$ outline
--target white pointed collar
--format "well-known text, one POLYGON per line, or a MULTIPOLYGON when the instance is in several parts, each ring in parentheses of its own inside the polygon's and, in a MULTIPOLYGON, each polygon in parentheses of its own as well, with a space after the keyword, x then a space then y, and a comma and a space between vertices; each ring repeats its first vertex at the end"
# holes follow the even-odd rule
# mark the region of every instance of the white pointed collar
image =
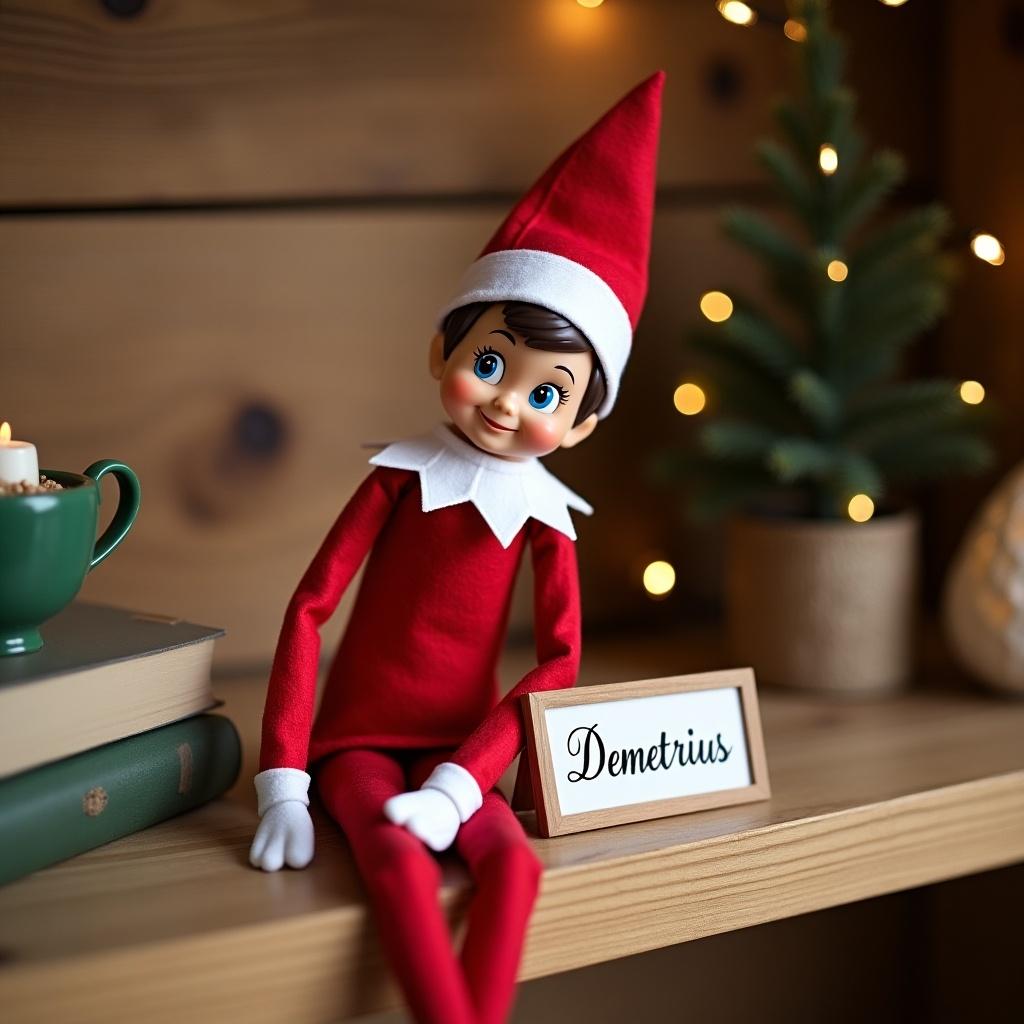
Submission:
POLYGON ((589 515, 593 510, 589 504, 563 484, 535 458, 512 461, 488 454, 460 438, 446 425, 440 424, 428 434, 392 443, 369 460, 372 465, 414 471, 419 475, 423 511, 427 512, 469 501, 473 503, 503 547, 507 548, 529 518, 534 518, 574 540, 576 535, 569 512, 570 508, 589 515))

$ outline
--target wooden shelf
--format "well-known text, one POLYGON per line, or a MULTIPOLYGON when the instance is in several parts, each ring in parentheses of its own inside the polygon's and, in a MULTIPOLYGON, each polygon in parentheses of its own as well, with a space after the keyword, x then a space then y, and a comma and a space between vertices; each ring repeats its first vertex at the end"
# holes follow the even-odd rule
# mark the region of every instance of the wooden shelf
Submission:
MULTIPOLYGON (((535 842, 546 869, 520 976, 536 977, 1024 860, 1024 706, 949 686, 885 700, 843 704, 768 691, 760 695, 773 796, 766 802, 535 842)), ((246 854, 256 820, 251 789, 263 692, 261 679, 222 681, 219 691, 244 737, 246 760, 239 783, 225 800, 0 889, 0 1000, 6 1021, 181 1020, 186 1014, 227 1021, 329 1021, 396 1003, 344 840, 330 821, 317 816, 317 858, 308 870, 267 875, 248 868, 246 854)), ((713 637, 664 642, 590 645, 583 681, 593 683, 723 666, 713 637)), ((442 899, 457 926, 470 890, 458 861, 447 857, 442 899)), ((528 655, 516 651, 505 666, 510 680, 528 655)))

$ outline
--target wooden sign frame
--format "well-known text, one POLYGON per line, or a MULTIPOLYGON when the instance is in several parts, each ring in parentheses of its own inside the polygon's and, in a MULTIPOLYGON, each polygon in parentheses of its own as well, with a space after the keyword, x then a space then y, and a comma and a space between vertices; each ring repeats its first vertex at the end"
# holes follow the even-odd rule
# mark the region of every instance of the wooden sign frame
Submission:
POLYGON ((536 806, 538 829, 542 836, 549 837, 631 822, 768 799, 771 794, 754 674, 751 668, 736 669, 525 694, 522 698, 531 776, 536 806), (560 807, 545 712, 549 709, 710 690, 734 689, 739 691, 749 771, 752 782, 748 786, 626 804, 571 814, 563 814, 560 807))

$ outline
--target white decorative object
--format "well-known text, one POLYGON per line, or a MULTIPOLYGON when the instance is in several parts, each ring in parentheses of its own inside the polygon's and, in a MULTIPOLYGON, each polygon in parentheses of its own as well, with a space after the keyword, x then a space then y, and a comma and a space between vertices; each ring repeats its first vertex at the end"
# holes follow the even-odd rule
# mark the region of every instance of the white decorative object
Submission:
POLYGON ((947 580, 944 601, 944 624, 951 646, 966 669, 992 688, 1024 695, 1024 463, 1009 474, 986 501, 963 541, 947 580))
POLYGON ((589 516, 593 511, 592 507, 558 480, 535 458, 512 460, 490 454, 457 437, 447 425, 439 424, 429 434, 392 443, 368 460, 373 465, 418 472, 424 513, 469 501, 475 505, 503 547, 508 547, 531 516, 574 540, 576 536, 569 511, 570 507, 589 516))
POLYGON ((533 693, 522 697, 532 779, 541 836, 550 836, 769 798, 770 792, 753 672, 749 668, 533 693))
POLYGON ((24 482, 39 485, 38 459, 35 446, 27 442, 11 439, 11 430, 9 424, 5 422, 0 425, 0 483, 14 484, 24 482))

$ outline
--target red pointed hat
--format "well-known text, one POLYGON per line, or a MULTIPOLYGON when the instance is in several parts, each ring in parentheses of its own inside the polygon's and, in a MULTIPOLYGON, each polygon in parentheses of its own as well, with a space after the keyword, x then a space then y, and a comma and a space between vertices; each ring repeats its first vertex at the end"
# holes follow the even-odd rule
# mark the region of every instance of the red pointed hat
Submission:
POLYGON ((592 343, 606 377, 608 393, 597 414, 603 418, 613 406, 647 290, 648 265, 664 72, 658 72, 636 87, 556 159, 510 213, 474 263, 465 272, 454 295, 440 312, 440 323, 454 309, 472 302, 526 301, 543 306, 569 319, 592 343))

